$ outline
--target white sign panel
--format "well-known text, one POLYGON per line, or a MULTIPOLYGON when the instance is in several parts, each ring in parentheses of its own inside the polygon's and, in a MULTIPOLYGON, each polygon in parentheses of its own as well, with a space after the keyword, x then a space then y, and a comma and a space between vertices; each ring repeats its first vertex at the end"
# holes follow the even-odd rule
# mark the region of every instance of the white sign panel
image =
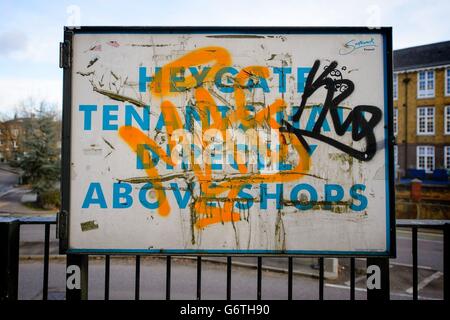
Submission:
POLYGON ((391 79, 390 29, 373 30, 361 28, 339 29, 246 29, 216 28, 158 29, 82 28, 68 31, 71 50, 71 64, 65 72, 71 99, 65 101, 65 131, 70 138, 65 145, 71 156, 65 156, 67 190, 63 196, 63 206, 69 214, 67 248, 71 252, 119 252, 187 254, 275 254, 392 255, 391 233, 393 212, 389 139, 392 135, 390 115, 391 79))

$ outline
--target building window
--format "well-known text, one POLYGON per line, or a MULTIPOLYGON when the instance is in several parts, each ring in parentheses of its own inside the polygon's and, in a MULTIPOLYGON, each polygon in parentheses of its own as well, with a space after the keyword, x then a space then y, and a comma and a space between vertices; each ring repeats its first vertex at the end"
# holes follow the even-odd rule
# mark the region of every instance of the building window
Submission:
POLYGON ((445 95, 448 96, 450 95, 450 68, 447 68, 445 72, 445 95))
POLYGON ((398 99, 398 74, 394 74, 393 77, 393 99, 396 100, 398 99))
POLYGON ((417 110, 417 134, 420 135, 425 135, 434 134, 434 107, 419 107, 417 110))
POLYGON ((417 169, 423 169, 427 172, 432 172, 434 169, 434 146, 417 146, 417 169))
POLYGON ((450 146, 445 146, 444 149, 444 165, 447 170, 450 170, 450 146))
POLYGON ((395 136, 397 135, 398 131, 398 108, 394 108, 393 113, 393 131, 395 136))
POLYGON ((394 169, 397 170, 398 164, 398 145, 394 145, 394 169))
POLYGON ((421 98, 434 97, 434 71, 432 70, 430 71, 422 71, 418 72, 418 98, 421 98))
POLYGON ((444 133, 446 134, 450 134, 450 106, 446 106, 444 110, 444 133))
POLYGON ((399 172, 398 157, 398 145, 394 145, 394 178, 397 180, 399 176, 399 172))

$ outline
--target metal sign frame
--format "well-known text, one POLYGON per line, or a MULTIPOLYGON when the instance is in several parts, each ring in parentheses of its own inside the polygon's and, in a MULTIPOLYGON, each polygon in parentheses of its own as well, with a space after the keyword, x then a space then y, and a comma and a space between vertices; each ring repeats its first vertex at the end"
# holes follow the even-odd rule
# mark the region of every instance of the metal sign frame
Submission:
POLYGON ((64 27, 64 40, 60 45, 60 66, 63 70, 63 107, 62 130, 62 170, 61 189, 62 199, 61 210, 58 214, 58 233, 60 253, 65 254, 131 254, 164 255, 222 255, 245 256, 329 256, 396 257, 395 216, 395 196, 393 154, 394 139, 393 128, 393 82, 392 77, 393 73, 392 56, 392 27, 375 28, 357 27, 127 27, 117 27, 89 26, 87 27, 64 27), (388 163, 386 164, 388 180, 386 184, 387 201, 389 202, 386 222, 387 234, 387 247, 385 252, 353 252, 299 251, 288 250, 284 251, 276 251, 254 250, 243 252, 224 250, 212 252, 205 252, 201 250, 104 250, 73 250, 69 248, 70 185, 71 179, 70 175, 71 161, 71 120, 72 98, 72 43, 74 34, 92 33, 107 34, 111 33, 132 34, 181 34, 222 33, 226 32, 248 34, 255 33, 262 34, 266 33, 275 34, 376 34, 382 36, 384 44, 383 58, 384 62, 384 97, 385 101, 384 115, 387 127, 387 136, 385 136, 386 158, 388 163))

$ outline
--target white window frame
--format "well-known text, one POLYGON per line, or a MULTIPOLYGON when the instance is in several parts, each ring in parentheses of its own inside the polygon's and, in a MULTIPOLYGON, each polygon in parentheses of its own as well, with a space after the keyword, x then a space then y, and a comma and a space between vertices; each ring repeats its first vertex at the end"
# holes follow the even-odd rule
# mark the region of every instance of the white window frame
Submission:
POLYGON ((448 170, 450 170, 450 146, 444 146, 444 168, 448 170))
POLYGON ((398 134, 398 108, 393 108, 393 130, 394 136, 397 136, 398 134))
POLYGON ((422 106, 424 107, 419 107, 417 108, 416 121, 416 131, 417 135, 434 135, 435 133, 435 107, 433 106, 422 106), (420 112, 421 110, 425 110, 425 116, 424 114, 425 120, 425 132, 420 132, 420 117, 421 119, 420 112), (432 131, 428 131, 427 122, 428 124, 428 117, 432 117, 433 130, 432 131), (428 116, 428 110, 431 110, 429 109, 433 110, 433 112, 432 116, 428 116))
POLYGON ((399 170, 398 157, 398 145, 394 145, 393 153, 394 163, 394 176, 396 180, 398 177, 399 170))
POLYGON ((394 145, 394 169, 397 170, 398 164, 398 145, 394 145))
POLYGON ((393 78, 393 98, 394 100, 398 100, 398 74, 396 73, 394 73, 393 78))
POLYGON ((435 70, 423 70, 417 72, 417 98, 434 98, 435 96, 435 89, 436 85, 435 78, 435 70), (433 88, 431 89, 427 89, 428 83, 428 73, 432 71, 433 77, 433 88), (425 88, 424 90, 420 90, 420 74, 424 72, 425 78, 424 77, 425 84, 425 88))
POLYGON ((449 135, 450 133, 450 105, 446 105, 444 109, 444 133, 445 135, 449 135))
POLYGON ((426 173, 430 173, 434 171, 435 169, 435 147, 431 145, 421 145, 416 147, 416 168, 419 169, 424 169, 426 173), (430 156, 432 159, 432 168, 430 169, 427 164, 428 162, 427 160, 430 156), (420 166, 420 157, 424 157, 424 167, 420 166), (420 151, 421 149, 425 151, 422 155, 420 151), (431 152, 428 151, 433 151, 431 152))
POLYGON ((445 96, 450 96, 449 83, 450 85, 450 67, 447 67, 445 70, 444 79, 445 77, 445 88, 444 93, 445 91, 445 96))

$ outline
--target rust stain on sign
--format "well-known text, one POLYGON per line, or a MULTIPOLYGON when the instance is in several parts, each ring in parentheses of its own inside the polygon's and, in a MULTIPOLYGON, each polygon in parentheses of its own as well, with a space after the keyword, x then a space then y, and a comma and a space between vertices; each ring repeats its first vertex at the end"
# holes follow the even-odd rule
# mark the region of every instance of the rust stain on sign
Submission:
POLYGON ((99 226, 95 220, 90 220, 92 221, 88 221, 81 223, 80 222, 81 230, 84 232, 94 230, 99 228, 99 226))

